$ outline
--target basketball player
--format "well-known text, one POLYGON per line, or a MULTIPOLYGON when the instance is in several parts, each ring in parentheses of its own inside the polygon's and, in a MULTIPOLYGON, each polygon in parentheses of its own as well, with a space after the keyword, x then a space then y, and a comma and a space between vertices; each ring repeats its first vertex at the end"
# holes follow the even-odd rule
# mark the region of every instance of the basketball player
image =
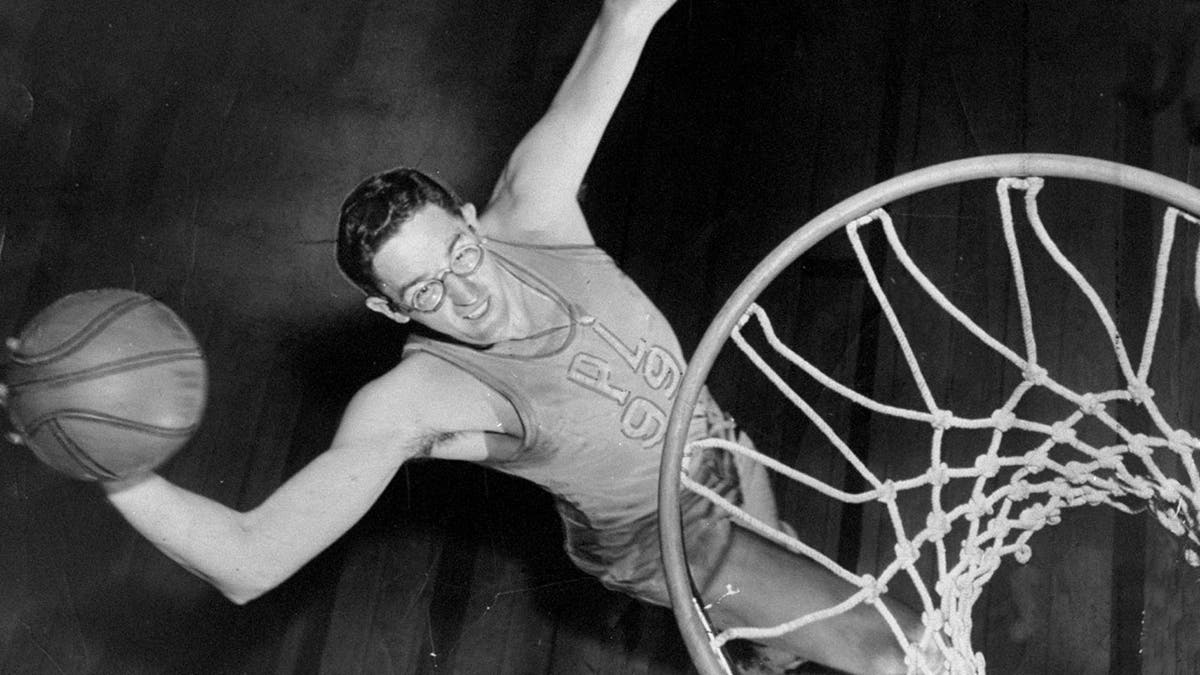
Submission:
MULTIPOLYGON (((584 174, 654 25, 674 0, 608 0, 546 114, 518 144, 482 212, 420 173, 402 168, 368 179, 347 198, 341 213, 337 258, 346 276, 367 292, 366 306, 398 322, 417 324, 399 365, 355 395, 329 448, 250 512, 238 512, 151 475, 105 484, 110 500, 128 521, 160 549, 238 603, 246 603, 277 585, 337 539, 365 513, 407 459, 425 457, 475 461, 534 481, 556 495, 571 560, 609 587, 662 606, 668 603, 658 548, 656 516, 656 479, 667 411, 684 366, 680 346, 662 314, 594 243, 576 199, 584 174)), ((717 625, 773 625, 839 603, 856 590, 807 560, 800 559, 736 525, 706 501, 688 495, 683 504, 686 538, 697 583, 717 625)), ((855 673, 905 672, 902 651, 876 610, 864 606, 770 642, 779 652, 855 673)), ((774 518, 772 499, 762 470, 738 465, 727 454, 714 451, 690 459, 690 475, 767 519, 774 518)), ((736 435, 731 423, 706 394, 697 409, 690 436, 736 435)), ((920 624, 910 611, 896 609, 906 630, 915 636, 920 624)))

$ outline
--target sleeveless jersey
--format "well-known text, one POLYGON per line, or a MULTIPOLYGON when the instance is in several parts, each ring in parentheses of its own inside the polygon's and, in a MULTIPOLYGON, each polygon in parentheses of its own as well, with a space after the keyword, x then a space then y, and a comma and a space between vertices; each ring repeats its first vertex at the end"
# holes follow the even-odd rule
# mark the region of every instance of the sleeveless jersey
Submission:
MULTIPOLYGON (((534 356, 445 342, 423 335, 411 335, 403 353, 425 352, 460 367, 508 399, 523 425, 524 441, 515 459, 484 461, 488 466, 531 480, 556 495, 566 534, 566 550, 576 565, 600 578, 608 586, 659 604, 667 603, 660 570, 656 523, 658 471, 669 412, 685 366, 680 346, 664 316, 604 251, 594 246, 540 246, 488 240, 487 251, 501 267, 559 304, 570 323, 542 338, 534 356)), ((728 496, 737 490, 737 476, 727 456, 709 457, 692 461, 691 474, 728 496)), ((695 409, 688 440, 709 435, 714 417, 723 417, 705 391, 695 409)), ((718 509, 685 491, 684 522, 706 519, 728 520, 718 509)), ((710 524, 704 526, 705 548, 717 556, 724 546, 711 540, 723 530, 710 524)))

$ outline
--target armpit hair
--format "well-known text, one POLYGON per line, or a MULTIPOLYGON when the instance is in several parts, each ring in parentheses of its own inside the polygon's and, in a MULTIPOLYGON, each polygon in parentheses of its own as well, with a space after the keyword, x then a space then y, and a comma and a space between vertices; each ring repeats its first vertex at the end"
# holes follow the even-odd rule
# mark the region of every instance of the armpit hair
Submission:
POLYGON ((415 441, 416 451, 413 459, 431 459, 433 451, 437 446, 450 441, 458 436, 460 432, 431 432, 421 436, 415 441))

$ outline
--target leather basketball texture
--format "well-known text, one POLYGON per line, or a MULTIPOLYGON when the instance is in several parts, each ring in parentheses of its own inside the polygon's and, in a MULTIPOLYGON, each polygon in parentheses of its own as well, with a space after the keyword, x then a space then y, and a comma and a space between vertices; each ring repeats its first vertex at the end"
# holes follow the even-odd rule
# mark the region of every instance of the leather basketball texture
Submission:
POLYGON ((149 296, 123 289, 101 289, 66 295, 37 314, 19 334, 4 375, 9 391, 9 416, 28 446, 49 467, 83 480, 111 480, 150 470, 162 464, 194 435, 203 414, 207 390, 207 371, 203 354, 189 329, 170 308, 149 296))

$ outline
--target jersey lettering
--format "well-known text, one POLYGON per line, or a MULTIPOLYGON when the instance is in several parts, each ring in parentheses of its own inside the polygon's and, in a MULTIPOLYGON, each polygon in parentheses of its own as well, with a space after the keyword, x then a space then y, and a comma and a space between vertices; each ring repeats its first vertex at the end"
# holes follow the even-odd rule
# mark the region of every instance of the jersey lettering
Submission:
POLYGON ((621 423, 622 432, 629 438, 643 441, 643 446, 648 448, 653 447, 665 436, 666 424, 666 416, 662 409, 645 398, 635 397, 625 409, 622 414, 621 423))
POLYGON ((631 392, 614 384, 614 364, 619 369, 622 362, 651 389, 662 394, 663 403, 672 399, 677 391, 682 373, 681 365, 671 352, 657 345, 648 345, 644 339, 639 339, 633 347, 629 346, 599 320, 590 325, 599 338, 612 349, 616 358, 606 358, 585 352, 579 352, 572 358, 567 374, 569 380, 622 406, 620 421, 621 432, 629 439, 641 441, 643 446, 649 448, 656 446, 665 436, 667 416, 662 405, 642 396, 630 398, 631 392))
POLYGON ((634 372, 638 371, 646 357, 646 345, 644 339, 640 339, 633 350, 628 347, 613 333, 605 326, 598 321, 593 325, 596 332, 618 355, 622 357, 634 372))
POLYGON ((612 371, 608 362, 600 358, 584 352, 579 352, 572 360, 568 369, 568 379, 616 402, 623 406, 630 393, 611 384, 612 371))
POLYGON ((653 346, 649 350, 643 375, 646 382, 654 389, 663 390, 667 399, 673 398, 680 380, 680 366, 670 353, 658 346, 653 346))

